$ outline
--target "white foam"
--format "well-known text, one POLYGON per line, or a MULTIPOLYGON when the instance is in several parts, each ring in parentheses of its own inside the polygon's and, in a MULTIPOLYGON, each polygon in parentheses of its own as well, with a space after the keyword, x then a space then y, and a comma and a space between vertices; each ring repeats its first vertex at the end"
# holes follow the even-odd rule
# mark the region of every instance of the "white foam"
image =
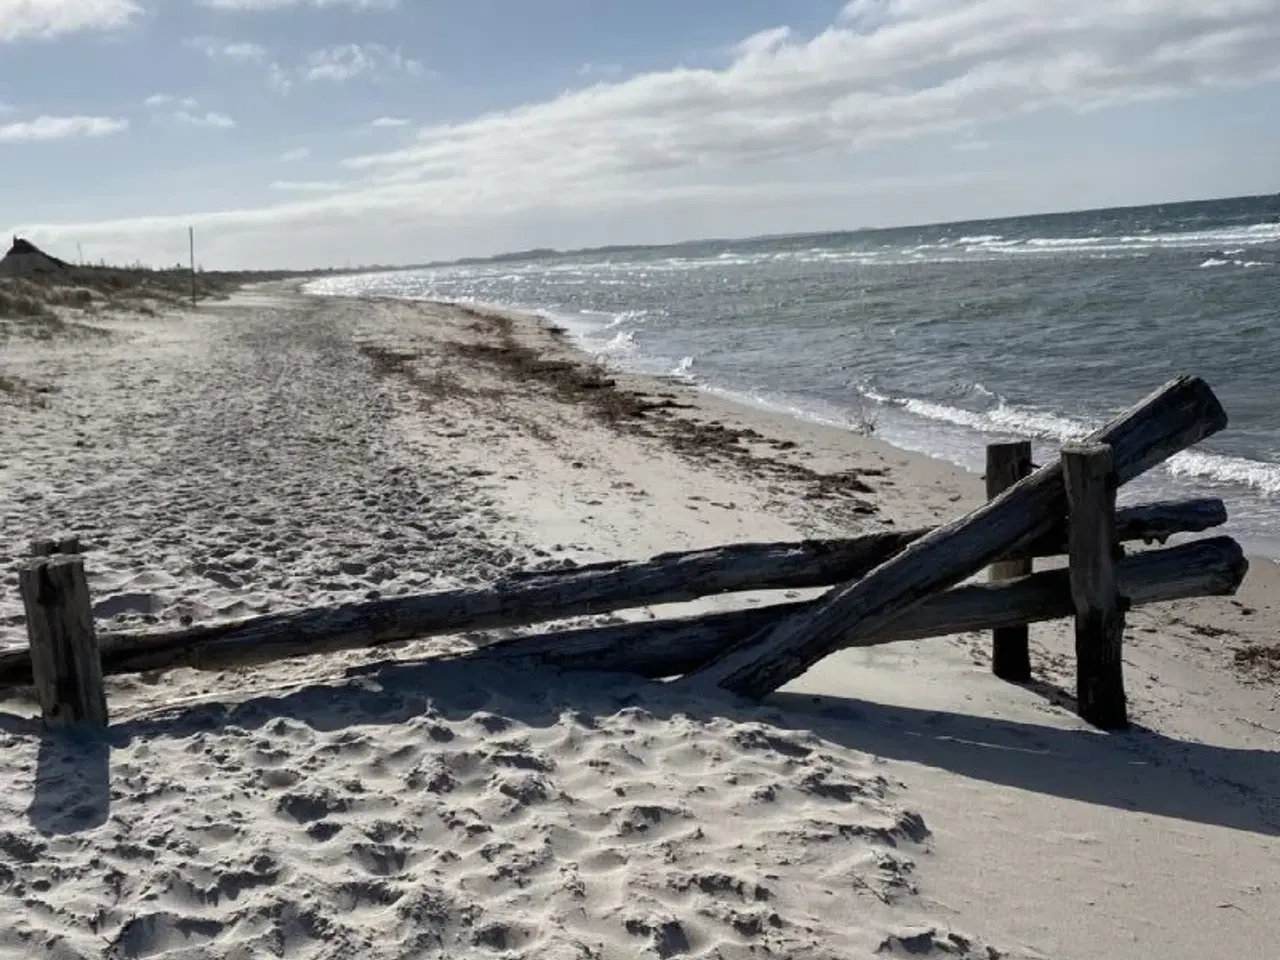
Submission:
POLYGON ((694 366, 695 360, 692 356, 684 356, 671 371, 671 375, 688 379, 693 379, 693 375, 692 371, 694 366))
POLYGON ((1167 462, 1168 471, 1176 477, 1189 478, 1214 483, 1244 486, 1269 497, 1280 496, 1280 464, 1191 450, 1177 454, 1167 462))
POLYGON ((863 390, 863 394, 875 402, 899 408, 917 417, 967 428, 978 432, 1003 434, 1014 433, 1042 439, 1061 441, 1079 438, 1089 432, 1092 425, 1048 411, 1016 406, 1002 401, 994 408, 983 411, 967 409, 924 399, 891 397, 871 390, 863 390))

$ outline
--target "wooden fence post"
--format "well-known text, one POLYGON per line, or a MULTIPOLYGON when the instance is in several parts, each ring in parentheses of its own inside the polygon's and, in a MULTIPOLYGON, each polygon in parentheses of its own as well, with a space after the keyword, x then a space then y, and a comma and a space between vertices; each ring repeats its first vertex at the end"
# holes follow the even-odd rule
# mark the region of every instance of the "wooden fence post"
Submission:
MULTIPOLYGON (((1032 447, 1029 441, 989 444, 986 449, 986 493, 990 501, 1033 472, 1032 447)), ((1024 626, 998 628, 992 631, 992 670, 994 675, 1006 681, 1024 683, 1031 680, 1031 669, 1029 653, 1029 628, 1024 626)), ((1031 574, 1034 568, 1030 558, 993 563, 989 569, 989 581, 996 582, 1013 579, 1031 574)))
POLYGON ((59 555, 79 555, 82 551, 81 544, 79 538, 74 536, 56 540, 49 539, 32 541, 30 545, 30 554, 35 557, 49 557, 59 555))
POLYGON ((44 720, 51 726, 67 726, 81 723, 100 728, 108 726, 108 716, 100 654, 96 638, 83 559, 78 556, 58 556, 34 560, 20 571, 20 588, 24 603, 31 651, 32 676, 44 720))
POLYGON ((1125 605, 1119 594, 1115 574, 1115 560, 1120 548, 1116 540, 1115 519, 1116 482, 1111 446, 1103 444, 1068 444, 1062 448, 1062 465, 1069 506, 1069 573, 1075 616, 1077 671, 1077 711, 1084 720, 1102 729, 1122 729, 1128 725, 1123 679, 1122 650, 1125 605))

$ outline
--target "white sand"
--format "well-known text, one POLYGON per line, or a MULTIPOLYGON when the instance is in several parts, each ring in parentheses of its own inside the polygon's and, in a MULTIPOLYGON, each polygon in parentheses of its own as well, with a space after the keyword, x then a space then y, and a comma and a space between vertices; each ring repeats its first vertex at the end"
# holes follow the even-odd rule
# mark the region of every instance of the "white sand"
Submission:
MULTIPOLYGON (((1125 654, 1135 732, 1104 737, 1042 693, 993 680, 984 637, 971 635, 836 655, 763 706, 702 699, 626 678, 441 664, 354 668, 468 646, 465 636, 220 675, 182 671, 109 680, 113 725, 107 742, 42 734, 25 691, 0 708, 0 957, 831 957, 1274 958, 1280 939, 1280 721, 1276 688, 1234 671, 1234 651, 1276 641, 1275 568, 1257 561, 1240 597, 1147 609, 1132 616, 1125 654)), ((664 439, 607 427, 584 404, 556 402, 546 386, 458 355, 446 344, 494 340, 458 311, 404 304, 305 300, 270 287, 188 316, 114 319, 112 339, 0 347, 0 374, 34 388, 0 395, 1 642, 23 642, 15 573, 30 537, 77 532, 91 544, 87 562, 101 626, 211 618, 490 580, 505 570, 749 540, 780 539, 951 516, 978 502, 977 478, 882 444, 672 389, 682 418, 756 429, 765 467, 707 444, 682 457, 664 439), (865 496, 818 495, 801 473, 769 462, 819 470, 884 469, 865 496)), ((1034 664, 1045 688, 1071 686, 1070 634, 1063 624, 1034 628, 1034 664)), ((520 320, 513 341, 565 356, 556 339, 520 320)), ((742 604, 722 596, 670 612, 742 604)))

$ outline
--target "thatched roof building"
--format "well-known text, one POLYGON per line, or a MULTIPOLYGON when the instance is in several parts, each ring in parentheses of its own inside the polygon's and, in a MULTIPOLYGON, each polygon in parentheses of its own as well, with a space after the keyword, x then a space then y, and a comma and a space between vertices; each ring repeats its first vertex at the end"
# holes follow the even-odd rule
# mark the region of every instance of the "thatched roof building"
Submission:
POLYGON ((0 276, 20 276, 38 273, 56 272, 69 269, 69 265, 63 261, 45 253, 27 240, 15 237, 11 249, 0 262, 0 276))

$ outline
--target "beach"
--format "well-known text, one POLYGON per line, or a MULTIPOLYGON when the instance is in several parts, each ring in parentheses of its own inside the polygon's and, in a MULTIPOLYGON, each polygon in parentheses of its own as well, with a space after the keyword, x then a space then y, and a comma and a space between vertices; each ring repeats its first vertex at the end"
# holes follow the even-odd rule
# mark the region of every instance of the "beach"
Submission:
MULTIPOLYGON (((663 957, 1270 958, 1280 937, 1280 577, 1272 561, 1256 557, 1237 596, 1153 606, 1129 614, 1124 656, 1133 731, 1104 736, 1073 715, 1074 637, 1066 621, 1032 627, 1033 685, 1013 686, 991 676, 989 635, 971 634, 837 653, 759 706, 619 676, 420 661, 486 642, 471 633, 219 673, 185 670, 107 678, 112 727, 106 741, 43 734, 29 690, 4 691, 0 720, 6 792, 0 802, 0 957, 663 957)), ((15 577, 33 537, 80 535, 99 629, 201 623, 299 607, 490 583, 506 574, 734 543, 827 537, 932 524, 959 516, 985 499, 979 476, 865 435, 735 403, 678 381, 600 369, 553 325, 531 315, 383 298, 310 297, 279 281, 192 310, 99 317, 92 335, 5 343, 0 354, 0 523, 4 532, 0 644, 26 642, 15 577)), ((728 608, 780 598, 736 594, 625 614, 629 620, 728 608)))

